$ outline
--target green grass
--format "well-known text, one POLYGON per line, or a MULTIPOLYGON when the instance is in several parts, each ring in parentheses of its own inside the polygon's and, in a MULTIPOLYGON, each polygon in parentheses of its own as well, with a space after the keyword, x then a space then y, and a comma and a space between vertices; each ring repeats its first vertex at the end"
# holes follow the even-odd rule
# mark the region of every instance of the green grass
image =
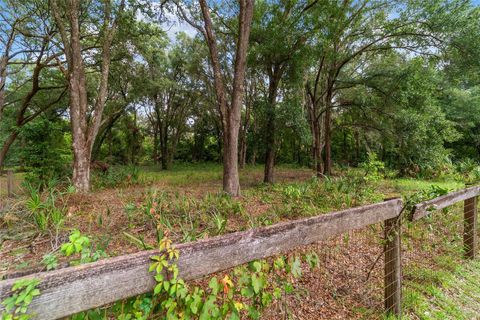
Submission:
POLYGON ((405 195, 420 191, 421 190, 427 189, 432 185, 437 185, 443 188, 446 188, 450 190, 456 190, 461 188, 466 185, 462 183, 453 179, 447 179, 427 180, 423 180, 411 178, 399 178, 395 179, 389 179, 384 181, 392 187, 394 191, 400 194, 405 195))
POLYGON ((405 318, 412 319, 438 320, 443 319, 478 319, 480 312, 480 259, 473 261, 468 261, 461 265, 458 264, 453 266, 454 270, 440 270, 436 271, 429 269, 410 270, 417 277, 417 281, 411 281, 405 284, 404 297, 405 318))
POLYGON ((210 163, 203 163, 199 164, 175 164, 170 170, 161 170, 159 166, 153 166, 143 167, 140 176, 141 180, 148 182, 159 182, 166 183, 173 186, 180 186, 187 185, 191 183, 203 183, 221 181, 222 177, 222 168, 220 164, 210 163))

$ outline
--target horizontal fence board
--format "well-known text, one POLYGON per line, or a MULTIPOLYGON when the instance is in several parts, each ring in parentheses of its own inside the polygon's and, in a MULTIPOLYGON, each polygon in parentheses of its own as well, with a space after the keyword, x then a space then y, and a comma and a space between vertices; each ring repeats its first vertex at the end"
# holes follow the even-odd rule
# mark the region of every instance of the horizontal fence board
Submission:
POLYGON ((443 209, 452 205, 458 202, 480 195, 480 186, 475 186, 454 192, 453 192, 443 196, 435 198, 431 200, 425 201, 415 205, 411 216, 411 220, 414 221, 422 218, 428 215, 434 211, 443 209))
MULTIPOLYGON (((251 261, 272 256, 289 251, 297 247, 324 240, 343 233, 396 217, 400 214, 403 204, 399 198, 380 203, 288 222, 280 223, 270 226, 234 233, 175 246, 181 251, 178 263, 181 278, 188 280, 199 278, 206 275, 231 268, 251 261)), ((102 260, 89 264, 30 275, 22 278, 36 278, 41 280, 40 286, 41 295, 35 298, 28 311, 34 315, 34 319, 56 319, 101 306, 123 299, 151 291, 155 284, 152 274, 147 272, 151 256, 157 253, 156 249, 102 260)), ((18 278, 0 281, 0 302, 11 294, 10 289, 18 278)))

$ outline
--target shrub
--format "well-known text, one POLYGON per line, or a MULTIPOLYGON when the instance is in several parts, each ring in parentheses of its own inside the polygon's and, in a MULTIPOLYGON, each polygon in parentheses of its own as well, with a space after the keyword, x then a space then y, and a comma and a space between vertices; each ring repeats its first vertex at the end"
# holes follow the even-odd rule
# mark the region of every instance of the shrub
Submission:
POLYGON ((61 122, 53 122, 46 119, 40 119, 27 125, 22 129, 21 136, 25 142, 20 155, 27 171, 26 180, 41 189, 44 188, 53 181, 63 181, 66 177, 70 176, 70 164, 72 160, 72 156, 70 146, 70 134, 67 133, 65 123, 61 122))
POLYGON ((359 166, 365 170, 365 179, 369 181, 377 181, 383 178, 384 177, 385 169, 385 164, 381 161, 378 158, 376 153, 370 152, 368 155, 367 160, 359 166))
POLYGON ((111 166, 107 171, 95 170, 92 173, 92 184, 95 189, 112 188, 119 187, 126 187, 140 183, 140 179, 139 168, 135 166, 111 166))

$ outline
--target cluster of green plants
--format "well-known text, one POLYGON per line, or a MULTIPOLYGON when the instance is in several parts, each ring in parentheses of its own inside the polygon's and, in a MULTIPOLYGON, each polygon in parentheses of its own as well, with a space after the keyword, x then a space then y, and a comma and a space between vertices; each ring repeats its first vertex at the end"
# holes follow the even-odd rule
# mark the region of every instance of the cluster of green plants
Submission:
POLYGON ((72 319, 78 320, 91 319, 105 319, 109 317, 125 320, 135 319, 144 320, 153 318, 158 319, 197 319, 201 320, 214 319, 259 319, 263 310, 275 302, 285 304, 286 298, 295 291, 295 281, 302 276, 303 268, 308 267, 312 269, 318 267, 319 259, 316 253, 309 253, 302 257, 298 256, 290 257, 281 256, 271 261, 254 261, 248 264, 236 268, 222 278, 212 277, 208 283, 208 287, 192 286, 180 278, 178 266, 179 252, 172 244, 169 234, 165 232, 159 243, 159 253, 151 257, 151 263, 149 269, 156 282, 153 292, 123 301, 118 302, 106 309, 97 309, 75 315, 72 319))
POLYGON ((456 170, 460 176, 459 179, 466 182, 467 183, 478 183, 480 180, 480 164, 477 162, 471 159, 465 159, 465 160, 458 162, 456 166, 456 170))
POLYGON ((97 261, 108 256, 106 252, 93 244, 88 236, 82 235, 80 231, 75 229, 71 233, 69 236, 69 241, 60 245, 60 253, 55 252, 44 255, 41 262, 45 267, 47 271, 50 270, 56 269, 58 265, 59 255, 62 257, 69 257, 69 265, 71 266, 83 264, 97 261))
POLYGON ((63 191, 57 187, 50 186, 45 190, 43 192, 29 183, 24 183, 24 188, 27 194, 27 198, 25 202, 25 206, 28 216, 39 231, 45 233, 52 229, 58 232, 63 225, 66 211, 66 206, 69 196, 75 192, 74 188, 71 186, 67 188, 63 191))
MULTIPOLYGON (((103 250, 95 250, 93 245, 88 237, 81 234, 79 230, 73 230, 69 237, 69 241, 61 245, 60 249, 60 253, 51 253, 44 256, 41 262, 45 267, 47 271, 52 270, 57 268, 59 255, 66 257, 75 257, 75 259, 70 259, 69 265, 76 265, 88 263, 96 261, 107 256, 103 250)), ((28 307, 34 298, 40 294, 40 290, 36 287, 40 284, 40 280, 33 278, 17 280, 11 288, 12 295, 1 302, 6 311, 1 314, 1 320, 27 320, 32 318, 32 315, 27 314, 28 307)))
MULTIPOLYGON (((161 230, 166 229, 170 230, 175 238, 181 240, 182 242, 191 241, 208 236, 223 234, 226 230, 228 216, 240 214, 244 211, 241 203, 224 194, 213 194, 209 193, 200 199, 196 199, 187 195, 176 192, 160 191, 155 190, 147 194, 145 202, 140 206, 130 203, 125 206, 125 211, 129 221, 140 218, 146 219, 146 221, 153 229, 157 231, 157 240, 159 241, 162 236, 161 230)), ((146 248, 142 239, 138 239, 127 233, 128 238, 142 247, 146 248)))
POLYGON ((12 295, 0 303, 4 306, 5 310, 1 315, 1 320, 27 320, 32 318, 32 315, 28 314, 27 315, 28 307, 32 301, 36 296, 40 295, 40 290, 36 287, 40 284, 40 280, 33 278, 29 278, 27 279, 23 279, 15 282, 11 289, 12 295))
POLYGON ((378 158, 377 154, 372 152, 369 152, 367 156, 367 160, 361 163, 360 166, 365 172, 364 177, 367 181, 378 181, 385 177, 385 172, 386 168, 384 162, 380 161, 378 158))
POLYGON ((317 215, 321 213, 383 200, 383 195, 376 190, 378 179, 378 171, 366 175, 361 171, 350 170, 344 176, 318 178, 314 177, 304 182, 285 184, 278 184, 271 186, 267 185, 259 188, 254 191, 249 191, 260 197, 261 202, 267 204, 271 204, 271 208, 261 215, 254 217, 250 217, 250 226, 255 227, 261 225, 268 225, 279 221, 286 218, 291 219, 308 216, 317 215))
POLYGON ((119 166, 110 166, 106 171, 98 170, 94 170, 92 173, 92 184, 94 189, 114 188, 119 187, 126 187, 134 185, 141 183, 140 175, 140 171, 139 167, 131 165, 129 166, 119 166))
POLYGON ((20 133, 23 142, 18 156, 21 160, 22 167, 27 173, 25 177, 26 181, 41 188, 51 183, 52 180, 57 181, 65 181, 71 173, 71 164, 72 159, 71 144, 71 135, 68 128, 68 123, 62 120, 56 121, 51 121, 46 117, 42 117, 23 127, 20 133))

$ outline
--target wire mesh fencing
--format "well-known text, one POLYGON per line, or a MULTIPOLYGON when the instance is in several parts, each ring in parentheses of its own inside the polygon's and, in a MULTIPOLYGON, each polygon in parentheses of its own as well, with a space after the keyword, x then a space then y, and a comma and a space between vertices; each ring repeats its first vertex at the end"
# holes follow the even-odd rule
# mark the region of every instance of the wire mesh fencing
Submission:
POLYGON ((479 227, 477 219, 477 198, 470 198, 438 211, 431 211, 427 216, 415 221, 404 220, 402 231, 402 253, 403 287, 402 297, 404 317, 410 319, 436 318, 463 319, 473 319, 478 318, 477 307, 471 310, 471 306, 480 306, 480 289, 474 298, 469 292, 479 283, 472 283, 469 269, 478 252, 478 238, 476 234, 479 227))
POLYGON ((305 270, 304 274, 295 285, 295 290, 285 299, 279 301, 263 315, 261 319, 383 319, 385 311, 385 290, 384 286, 385 274, 385 242, 385 228, 383 223, 378 223, 361 229, 350 231, 344 234, 308 247, 301 250, 302 253, 315 252, 319 258, 318 267, 312 271, 305 270))

